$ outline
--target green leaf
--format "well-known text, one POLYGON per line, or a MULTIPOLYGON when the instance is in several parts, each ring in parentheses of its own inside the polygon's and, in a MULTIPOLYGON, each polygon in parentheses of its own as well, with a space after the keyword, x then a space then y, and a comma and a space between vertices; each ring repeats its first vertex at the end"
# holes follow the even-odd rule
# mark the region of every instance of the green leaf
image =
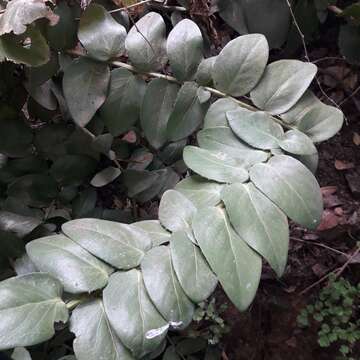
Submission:
POLYGON ((133 358, 129 352, 124 346, 116 335, 114 330, 110 325, 109 320, 104 308, 103 302, 99 299, 96 299, 80 305, 73 311, 70 320, 70 331, 74 333, 76 337, 73 343, 74 352, 75 352, 77 360, 96 360, 104 358, 104 359, 119 360, 133 360, 133 358))
POLYGON ((188 19, 184 19, 175 26, 170 33, 167 40, 167 51, 172 71, 176 78, 180 81, 191 80, 194 76, 199 65, 203 58, 203 38, 200 30, 196 23, 188 19))
POLYGON ((176 347, 172 345, 167 348, 162 358, 162 360, 181 360, 181 358, 177 353, 175 348, 176 347))
POLYGON ((112 58, 120 56, 125 52, 125 45, 126 29, 120 24, 113 19, 111 15, 107 12, 103 6, 92 3, 86 9, 80 18, 80 23, 78 33, 78 38, 91 57, 100 61, 106 61, 112 58))
POLYGON ((248 178, 248 172, 244 167, 244 163, 219 151, 211 151, 192 146, 187 146, 184 150, 183 157, 186 164, 189 168, 203 177, 210 180, 214 180, 222 183, 245 182, 248 178))
POLYGON ((135 76, 128 70, 119 68, 111 71, 111 79, 110 83, 109 94, 104 104, 101 109, 101 117, 112 135, 116 136, 127 131, 135 124, 139 117, 140 109, 146 88, 145 82, 140 78, 135 76))
POLYGON ((297 130, 288 130, 285 134, 283 139, 279 143, 280 147, 285 151, 292 154, 301 155, 311 155, 317 152, 316 148, 312 141, 308 136, 301 132, 297 130))
POLYGON ((146 138, 153 147, 157 149, 164 145, 167 140, 167 126, 177 95, 179 89, 178 85, 169 82, 163 79, 154 79, 149 84, 145 93, 144 99, 142 104, 140 117, 141 121, 141 125, 146 138))
POLYGON ((192 238, 192 232, 191 227, 192 219, 196 212, 196 208, 194 204, 185 196, 179 192, 175 190, 167 190, 163 195, 160 202, 159 209, 159 219, 161 224, 166 228, 172 232, 183 230, 192 238))
POLYGON ((71 185, 75 186, 80 185, 93 174, 97 166, 97 162, 93 159, 87 156, 81 155, 65 155, 65 156, 58 158, 53 164, 50 169, 50 172, 55 179, 60 183, 65 186, 71 185))
POLYGON ((196 74, 196 82, 200 85, 204 86, 208 86, 211 85, 213 81, 212 76, 214 64, 215 63, 217 56, 212 56, 214 57, 207 58, 202 60, 198 67, 196 74))
POLYGON ((31 346, 50 339, 55 333, 54 326, 54 322, 67 322, 68 318, 68 312, 65 303, 61 300, 62 288, 60 282, 47 274, 37 273, 14 277, 0 282, 0 312, 1 320, 0 324, 1 350, 14 348, 20 346, 31 346))
POLYGON ((234 184, 225 188, 222 193, 222 200, 224 201, 227 213, 233 226, 236 231, 247 244, 264 257, 279 276, 283 274, 286 265, 288 250, 289 237, 288 222, 286 217, 278 207, 251 184, 234 184))
POLYGON ((240 140, 229 127, 219 127, 207 128, 197 133, 197 138, 199 146, 204 149, 212 151, 220 151, 249 165, 251 165, 268 160, 268 153, 252 148, 240 140))
POLYGON ((90 183, 92 186, 97 187, 102 187, 107 185, 112 182, 121 175, 121 171, 119 168, 113 167, 107 167, 101 171, 96 174, 92 179, 90 183))
POLYGON ((254 252, 236 233, 232 228, 228 219, 225 213, 222 209, 209 207, 200 210, 195 217, 193 223, 193 229, 197 240, 201 249, 211 268, 215 273, 229 298, 240 311, 247 309, 254 297, 256 293, 260 279, 261 271, 261 257, 254 252))
POLYGON ((50 59, 50 50, 44 37, 38 29, 29 27, 25 33, 19 36, 16 36, 12 34, 6 34, 0 37, 0 51, 7 59, 16 63, 24 64, 30 66, 40 66, 46 64, 50 59), (30 43, 26 46, 22 43, 27 39, 31 39, 30 43))
POLYGON ((196 208, 211 206, 216 206, 222 200, 220 195, 223 185, 215 182, 209 181, 197 175, 193 175, 184 179, 176 185, 175 190, 179 192, 189 199, 194 204, 196 208))
POLYGON ((84 57, 74 61, 64 70, 63 87, 64 95, 71 114, 74 120, 77 125, 83 127, 87 125, 104 102, 107 95, 110 78, 110 73, 108 65, 104 63, 100 63, 84 57))
POLYGON ((265 37, 259 34, 251 34, 238 37, 227 44, 216 58, 212 73, 215 86, 219 90, 236 97, 244 95, 250 92, 259 81, 265 69, 268 60, 269 52, 268 44, 265 37))
POLYGON ((88 214, 95 209, 97 199, 97 195, 96 191, 92 188, 88 188, 83 191, 79 194, 77 196, 72 203, 72 214, 73 218, 78 218, 87 217, 88 214))
POLYGON ((30 233, 37 227, 41 224, 41 220, 33 217, 18 215, 20 214, 13 213, 6 211, 0 211, 0 230, 5 232, 9 232, 15 235, 20 238, 24 237, 30 233))
POLYGON ((130 226, 142 230, 147 233, 148 237, 152 240, 153 247, 159 246, 170 241, 171 234, 162 226, 159 220, 144 220, 142 221, 136 222, 131 224, 130 226))
POLYGON ((55 235, 42 238, 29 242, 26 246, 26 250, 31 260, 40 271, 47 272, 59 279, 63 285, 66 292, 73 293, 91 292, 95 290, 100 289, 106 286, 111 268, 104 263, 100 261, 70 239, 62 235, 55 235))
POLYGON ((194 305, 188 298, 184 292, 176 276, 174 269, 172 265, 170 251, 168 247, 161 246, 152 249, 146 254, 141 264, 141 268, 146 289, 152 301, 158 310, 174 329, 183 329, 191 322, 194 311, 194 305))
POLYGON ((51 12, 50 8, 46 6, 45 2, 40 0, 13 0, 8 3, 4 13, 0 18, 0 36, 8 33, 12 32, 17 35, 24 33, 26 30, 28 25, 32 23, 36 20, 43 18, 48 18, 51 22, 56 23, 57 17, 51 12))
POLYGON ((152 245, 151 240, 143 230, 125 224, 97 219, 81 219, 77 220, 73 220, 62 225, 62 230, 66 236, 70 238, 79 245, 97 257, 120 269, 130 269, 139 265, 146 251, 150 249, 152 245))
MULTIPOLYGON (((30 87, 35 87, 41 85, 45 83, 53 77, 59 71, 59 67, 58 56, 54 54, 51 54, 50 60, 45 64, 39 67, 32 67, 27 69, 27 73, 28 81, 30 87)), ((50 81, 48 84, 54 85, 50 81)), ((51 88, 52 86, 48 86, 51 88)))
POLYGON ((173 110, 168 120, 167 129, 167 136, 170 141, 176 141, 187 137, 193 133, 201 124, 204 118, 208 105, 206 104, 201 104, 197 95, 198 87, 195 82, 186 82, 181 88, 178 93, 173 110))
POLYGON ((193 302, 198 303, 207 299, 212 294, 216 287, 217 283, 217 278, 212 272, 198 247, 194 245, 185 232, 181 231, 173 234, 170 243, 172 263, 179 281, 185 293, 193 302))
POLYGON ((48 81, 38 86, 37 86, 30 83, 26 83, 24 84, 26 89, 31 97, 39 104, 44 108, 51 111, 56 110, 57 106, 57 102, 56 99, 51 90, 51 80, 48 81))
POLYGON ((309 86, 316 74, 317 68, 314 64, 303 62, 296 60, 279 60, 267 66, 263 76, 258 84, 251 93, 251 99, 257 107, 274 115, 282 114, 290 109, 301 97, 309 86))
POLYGON ((247 27, 245 13, 243 6, 243 0, 219 0, 219 10, 220 8, 219 14, 223 20, 240 34, 245 34, 249 32, 247 27))
POLYGON ((31 357, 30 353, 23 347, 18 347, 16 348, 15 348, 11 356, 11 359, 16 360, 32 360, 31 357))
POLYGON ((319 155, 318 152, 315 153, 311 155, 291 155, 305 165, 313 174, 315 174, 318 167, 319 159, 319 155))
POLYGON ((266 164, 258 164, 250 169, 250 178, 257 188, 259 189, 294 221, 311 229, 315 229, 320 222, 323 209, 322 198, 320 188, 313 174, 303 165, 298 161, 291 157, 283 155, 273 156, 266 164))
POLYGON ((215 101, 209 108, 204 120, 204 129, 208 128, 219 127, 217 126, 225 127, 229 127, 228 121, 226 117, 226 112, 239 109, 239 105, 233 100, 229 98, 223 98, 215 101))
POLYGON ((131 350, 135 357, 139 358, 157 349, 166 336, 167 332, 169 326, 159 313, 151 301, 146 291, 141 272, 138 270, 134 269, 126 272, 119 272, 112 275, 107 286, 104 291, 104 304, 106 313, 112 326, 124 345, 131 350))
POLYGON ((47 27, 47 37, 49 41, 50 47, 58 51, 72 48, 76 45, 77 37, 78 22, 76 21, 74 12, 73 8, 69 7, 66 2, 61 2, 54 8, 54 13, 59 16, 59 20, 56 25, 47 27))
POLYGON ((341 54, 343 55, 350 64, 356 64, 356 65, 360 64, 360 30, 359 26, 355 26, 350 24, 346 24, 341 26, 340 28, 338 44, 340 49, 341 54))
POLYGON ((126 49, 131 63, 140 70, 147 72, 160 69, 166 62, 166 55, 165 44, 166 28, 164 20, 160 14, 154 12, 151 12, 140 18, 130 30, 125 42, 126 49))

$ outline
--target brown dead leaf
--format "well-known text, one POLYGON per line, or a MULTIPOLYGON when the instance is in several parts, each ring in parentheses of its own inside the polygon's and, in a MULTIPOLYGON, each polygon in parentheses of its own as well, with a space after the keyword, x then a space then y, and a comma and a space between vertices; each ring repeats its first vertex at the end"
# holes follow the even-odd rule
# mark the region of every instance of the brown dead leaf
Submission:
POLYGON ((135 132, 131 130, 132 131, 130 131, 123 136, 122 140, 129 143, 136 143, 137 137, 135 132))
POLYGON ((317 229, 319 231, 323 231, 332 229, 336 227, 339 223, 339 218, 332 210, 326 209, 325 209, 322 215, 322 218, 320 224, 317 229))
POLYGON ((360 135, 356 132, 354 132, 353 139, 354 144, 357 146, 359 146, 360 144, 360 135))
POLYGON ((335 168, 340 171, 347 170, 354 168, 354 163, 340 160, 335 160, 335 168))

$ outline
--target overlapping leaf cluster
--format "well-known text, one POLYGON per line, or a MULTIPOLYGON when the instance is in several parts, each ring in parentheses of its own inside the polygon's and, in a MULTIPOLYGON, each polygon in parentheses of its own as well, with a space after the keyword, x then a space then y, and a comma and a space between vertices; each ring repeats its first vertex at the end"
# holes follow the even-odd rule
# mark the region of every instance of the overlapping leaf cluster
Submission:
MULTIPOLYGON (((5 115, 0 124, 21 137, 18 141, 1 142, 0 148, 10 180, 5 181, 7 198, 25 198, 27 208, 46 206, 67 190, 80 185, 95 172, 97 161, 93 164, 89 151, 106 155, 109 161, 118 159, 113 149, 113 138, 139 127, 150 146, 164 161, 159 168, 149 171, 135 168, 126 170, 122 177, 130 196, 144 202, 163 192, 159 208, 159 219, 126 224, 91 218, 72 220, 63 224, 59 233, 27 242, 26 251, 32 265, 32 271, 0 282, 0 316, 5 319, 0 325, 0 349, 33 345, 53 337, 55 322, 67 322, 71 308, 70 329, 75 335, 74 350, 77 359, 150 359, 163 351, 168 330, 184 329, 191 322, 196 304, 208 298, 219 282, 230 299, 241 310, 245 310, 253 300, 259 284, 263 257, 280 277, 285 270, 289 239, 288 218, 306 227, 315 228, 321 219, 322 207, 320 189, 312 172, 316 170, 318 158, 315 143, 328 139, 340 129, 343 119, 340 111, 322 103, 308 89, 316 73, 315 65, 294 60, 281 60, 268 65, 269 48, 265 36, 257 34, 241 36, 229 42, 218 56, 204 59, 202 32, 192 20, 184 19, 177 23, 166 38, 166 25, 160 13, 148 12, 128 31, 100 5, 93 3, 81 14, 77 36, 85 52, 70 51, 79 58, 73 59, 64 51, 73 47, 76 36, 63 30, 75 21, 72 9, 61 2, 53 11, 60 17, 54 28, 48 24, 45 44, 60 52, 58 67, 44 80, 36 83, 40 69, 50 69, 51 55, 44 61, 31 54, 14 56, 4 43, 14 44, 13 38, 29 31, 39 32, 35 19, 55 16, 42 1, 34 1, 30 17, 12 9, 23 4, 21 0, 12 0, 0 23, 5 35, 1 37, 3 57, 29 65, 43 65, 29 70, 28 91, 33 100, 49 110, 53 100, 62 110, 62 116, 73 120, 77 128, 59 124, 44 125, 35 136, 22 119, 5 115), (43 149, 45 156, 44 168, 39 175, 14 175, 16 157, 30 156, 36 162, 43 149), (179 175, 170 176, 167 160, 177 158, 182 149, 185 166, 196 174, 179 181, 174 190, 169 190, 179 179, 179 175), (187 145, 188 137, 196 132, 197 145, 187 145), (253 105, 237 99, 249 94, 253 105), (84 141, 70 141, 74 136, 86 137, 84 141), (222 97, 209 105, 212 94, 222 97), (56 72, 62 83, 50 79, 56 72), (81 170, 78 178, 79 167, 89 167, 88 173, 81 170), (127 63, 119 61, 125 54, 129 58, 127 63), (41 190, 49 186, 55 194, 41 190)), ((92 180, 94 184, 105 184, 114 179, 112 171, 107 169, 92 180)), ((42 47, 36 48, 45 60, 42 47)))

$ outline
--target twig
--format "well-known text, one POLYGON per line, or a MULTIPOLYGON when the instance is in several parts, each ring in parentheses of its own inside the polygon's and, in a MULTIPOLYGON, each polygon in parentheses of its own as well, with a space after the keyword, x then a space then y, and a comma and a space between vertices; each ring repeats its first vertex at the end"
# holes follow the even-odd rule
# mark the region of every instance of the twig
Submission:
POLYGON ((331 60, 336 61, 342 61, 346 62, 346 59, 341 57, 334 57, 328 56, 330 57, 325 57, 311 61, 315 64, 323 61, 331 60))
POLYGON ((180 6, 176 6, 162 5, 161 3, 155 2, 153 1, 155 0, 144 0, 137 3, 124 7, 116 9, 109 11, 109 13, 114 13, 122 11, 125 11, 131 8, 133 8, 141 5, 148 4, 152 6, 159 7, 160 7, 163 9, 173 11, 178 11, 185 12, 188 10, 185 8, 180 6))
POLYGON ((339 104, 339 106, 343 105, 345 103, 356 95, 360 90, 360 86, 358 87, 346 98, 339 104))
POLYGON ((343 10, 342 10, 336 6, 334 5, 329 5, 327 8, 328 10, 333 12, 337 15, 341 15, 343 14, 343 10))
POLYGON ((116 9, 107 12, 110 13, 117 13, 115 12, 125 11, 131 8, 132 8, 146 4, 151 2, 154 0, 144 0, 137 3, 131 5, 116 9))
POLYGON ((360 252, 360 247, 358 247, 356 251, 351 255, 344 265, 340 268, 335 277, 336 280, 344 271, 351 262, 360 252))

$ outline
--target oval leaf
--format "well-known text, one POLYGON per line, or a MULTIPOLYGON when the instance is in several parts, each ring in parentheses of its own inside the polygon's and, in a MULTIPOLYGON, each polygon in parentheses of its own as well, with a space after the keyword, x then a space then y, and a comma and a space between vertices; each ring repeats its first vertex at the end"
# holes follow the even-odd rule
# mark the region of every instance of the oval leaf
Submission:
POLYGON ((131 224, 131 226, 142 230, 146 232, 148 236, 152 241, 153 247, 159 246, 165 243, 169 242, 171 235, 161 224, 159 220, 146 220, 137 222, 131 224))
POLYGON ((91 181, 91 185, 95 187, 102 187, 107 185, 115 180, 121 174, 121 170, 119 168, 111 167, 107 167, 95 175, 91 181))
POLYGON ((298 223, 311 229, 315 229, 318 225, 320 221, 323 209, 322 198, 319 185, 313 175, 303 164, 291 157, 283 155, 279 155, 271 158, 267 164, 258 164, 251 168, 250 173, 250 179, 255 185, 260 190, 293 220, 298 223))
POLYGON ((251 303, 256 293, 260 279, 261 271, 261 257, 254 252, 236 233, 232 228, 228 219, 224 211, 218 208, 205 208, 200 210, 194 219, 193 225, 194 233, 202 251, 210 265, 211 268, 215 273, 229 298, 240 311, 246 310, 251 303))
POLYGON ((151 240, 144 231, 127 225, 109 221, 97 219, 78 219, 63 224, 62 231, 75 242, 95 256, 120 269, 130 269, 139 265, 146 251, 152 247, 151 240))
POLYGON ((316 148, 312 141, 308 136, 301 132, 297 130, 290 130, 285 133, 283 140, 279 141, 280 147, 285 151, 292 154, 301 155, 311 155, 317 152, 316 148))
POLYGON ((227 44, 216 58, 212 73, 215 87, 221 91, 236 97, 244 95, 250 92, 259 81, 264 71, 268 61, 269 51, 269 47, 266 38, 260 34, 251 34, 238 37, 227 44))
POLYGON ((209 108, 205 117, 204 122, 204 129, 216 127, 220 126, 225 127, 229 126, 228 121, 226 117, 226 112, 239 109, 239 105, 235 101, 230 98, 223 98, 215 101, 209 108))

